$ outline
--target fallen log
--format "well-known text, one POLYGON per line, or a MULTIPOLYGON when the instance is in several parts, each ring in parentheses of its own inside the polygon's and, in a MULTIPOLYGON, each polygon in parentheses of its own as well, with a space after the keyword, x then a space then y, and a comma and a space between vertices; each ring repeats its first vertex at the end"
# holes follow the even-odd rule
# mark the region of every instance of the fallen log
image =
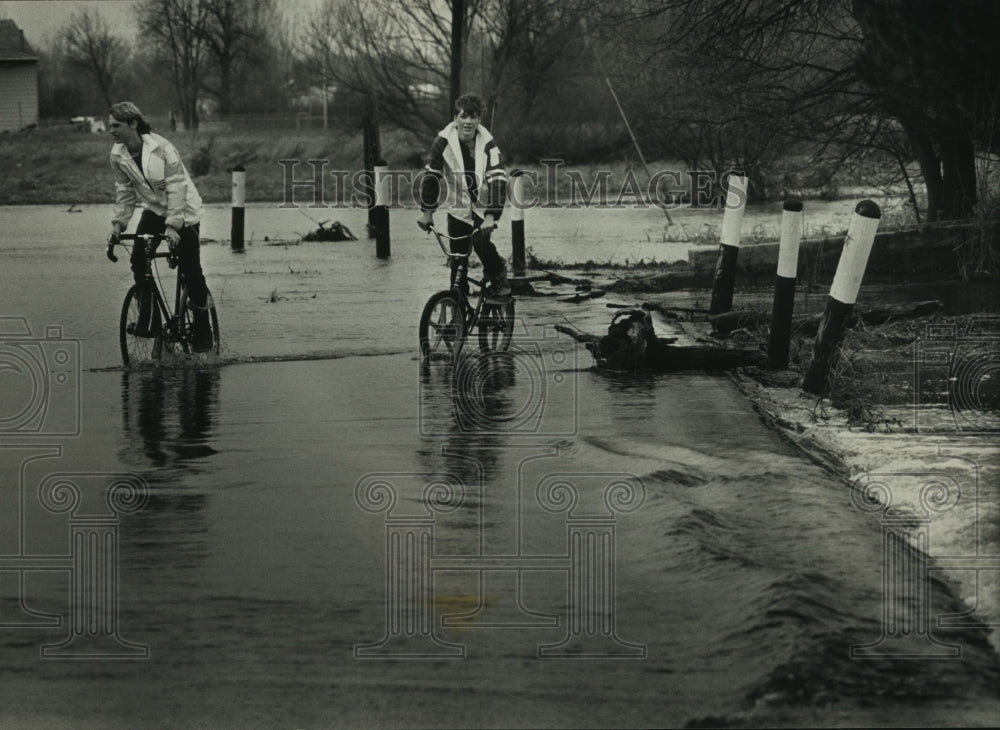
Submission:
MULTIPOLYGON (((923 317, 943 310, 943 303, 937 300, 930 300, 911 305, 881 307, 864 312, 853 312, 847 321, 847 327, 852 328, 861 323, 871 326, 884 324, 888 322, 923 317)), ((727 335, 739 329, 752 330, 770 324, 771 313, 749 310, 740 310, 713 315, 708 318, 714 335, 727 335)), ((794 317, 792 321, 792 330, 797 333, 813 337, 816 333, 822 316, 822 312, 794 317)))
POLYGON ((760 351, 711 346, 674 346, 675 338, 660 338, 655 335, 649 312, 637 309, 619 311, 613 317, 607 335, 601 337, 562 325, 556 325, 556 330, 569 335, 586 346, 594 358, 597 368, 602 370, 672 372, 688 370, 723 371, 750 365, 762 366, 766 359, 760 351))

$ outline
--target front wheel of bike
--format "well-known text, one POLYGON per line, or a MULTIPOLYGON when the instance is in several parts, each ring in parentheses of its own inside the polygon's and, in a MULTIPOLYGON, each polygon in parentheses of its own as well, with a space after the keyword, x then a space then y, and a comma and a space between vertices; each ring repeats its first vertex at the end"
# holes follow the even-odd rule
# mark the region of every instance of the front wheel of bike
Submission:
POLYGON ((182 341, 184 353, 193 360, 201 362, 206 362, 218 356, 221 344, 219 323, 216 309, 210 291, 206 303, 212 335, 212 347, 206 351, 195 351, 193 347, 194 337, 194 317, 195 308, 186 297, 182 298, 181 306, 178 317, 180 329, 183 334, 182 341))
POLYGON ((133 285, 126 294, 121 311, 119 327, 119 336, 122 359, 124 367, 160 360, 164 346, 163 325, 165 308, 158 290, 154 289, 152 293, 152 334, 136 335, 136 327, 139 321, 140 295, 138 288, 133 285))
POLYGON ((465 339, 465 327, 463 305, 456 294, 450 291, 440 291, 431 296, 424 308, 420 319, 419 333, 421 356, 428 359, 444 356, 454 358, 458 356, 465 339))
POLYGON ((514 299, 510 299, 502 302, 488 301, 484 303, 478 324, 478 330, 480 347, 482 351, 504 352, 509 349, 515 324, 514 317, 514 299))

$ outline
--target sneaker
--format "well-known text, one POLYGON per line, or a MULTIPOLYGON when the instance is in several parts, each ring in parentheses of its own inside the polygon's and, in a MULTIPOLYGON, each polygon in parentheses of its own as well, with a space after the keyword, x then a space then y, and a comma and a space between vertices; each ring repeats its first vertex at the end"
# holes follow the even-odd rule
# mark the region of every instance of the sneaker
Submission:
POLYGON ((213 349, 214 345, 214 340, 209 321, 209 313, 207 309, 193 308, 193 315, 192 349, 197 353, 207 352, 213 349))

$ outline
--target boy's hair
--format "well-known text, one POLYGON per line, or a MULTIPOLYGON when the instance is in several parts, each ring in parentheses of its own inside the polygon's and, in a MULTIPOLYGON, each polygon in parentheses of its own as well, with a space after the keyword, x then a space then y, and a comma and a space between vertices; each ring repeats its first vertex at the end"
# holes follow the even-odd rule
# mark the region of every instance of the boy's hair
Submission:
POLYGON ((127 124, 136 120, 136 129, 138 133, 143 134, 149 133, 152 129, 151 125, 146 121, 143 115, 136 105, 132 102, 125 101, 116 103, 111 106, 109 110, 110 115, 119 121, 127 124))
POLYGON ((455 103, 455 113, 458 114, 464 113, 468 116, 482 117, 482 103, 480 99, 477 95, 471 93, 467 93, 460 96, 455 103))

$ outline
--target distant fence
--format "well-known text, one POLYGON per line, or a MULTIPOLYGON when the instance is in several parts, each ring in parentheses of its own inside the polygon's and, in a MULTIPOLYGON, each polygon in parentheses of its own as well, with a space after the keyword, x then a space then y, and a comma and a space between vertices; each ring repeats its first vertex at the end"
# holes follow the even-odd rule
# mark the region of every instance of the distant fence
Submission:
MULTIPOLYGON (((290 112, 292 113, 212 115, 199 121, 199 132, 245 131, 322 132, 325 128, 323 115, 290 112)), ((106 131, 106 117, 93 117, 94 121, 73 121, 67 117, 41 118, 37 125, 39 129, 58 131, 70 131, 102 133, 106 131)), ((330 130, 361 129, 361 117, 340 110, 327 116, 326 129, 330 130)), ((176 128, 172 126, 170 117, 165 115, 149 115, 147 119, 157 132, 184 131, 184 126, 180 118, 176 119, 176 128)))
MULTIPOLYGON (((324 127, 324 119, 322 115, 298 113, 283 113, 279 114, 236 114, 214 117, 200 123, 201 131, 222 130, 267 131, 271 130, 294 131, 322 131, 324 127)), ((339 111, 328 115, 326 121, 326 129, 360 128, 361 119, 339 111)))

